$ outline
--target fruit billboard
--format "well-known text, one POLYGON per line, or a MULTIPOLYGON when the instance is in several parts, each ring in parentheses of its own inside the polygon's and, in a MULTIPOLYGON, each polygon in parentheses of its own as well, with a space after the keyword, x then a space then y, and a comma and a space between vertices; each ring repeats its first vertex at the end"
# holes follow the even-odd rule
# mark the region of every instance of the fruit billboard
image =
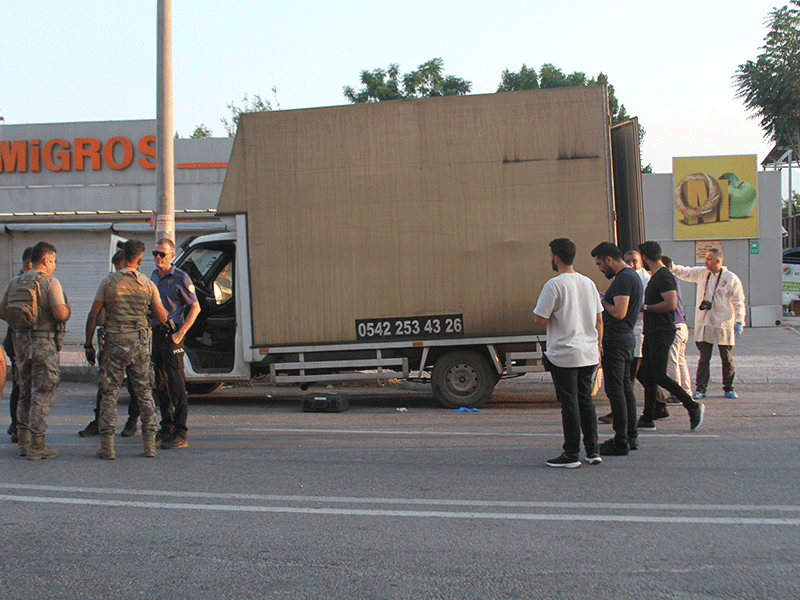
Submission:
POLYGON ((675 217, 675 239, 758 238, 757 173, 757 155, 734 155, 730 156, 673 158, 674 193, 672 198, 675 217))

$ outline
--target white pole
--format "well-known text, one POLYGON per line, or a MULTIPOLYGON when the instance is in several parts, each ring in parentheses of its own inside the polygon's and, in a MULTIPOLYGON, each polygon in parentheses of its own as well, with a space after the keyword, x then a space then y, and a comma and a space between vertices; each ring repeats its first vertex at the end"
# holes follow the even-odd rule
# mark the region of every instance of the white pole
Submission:
POLYGON ((174 220, 174 169, 172 101, 172 53, 171 0, 158 0, 157 87, 157 180, 158 209, 156 223, 156 240, 165 238, 175 241, 174 220))

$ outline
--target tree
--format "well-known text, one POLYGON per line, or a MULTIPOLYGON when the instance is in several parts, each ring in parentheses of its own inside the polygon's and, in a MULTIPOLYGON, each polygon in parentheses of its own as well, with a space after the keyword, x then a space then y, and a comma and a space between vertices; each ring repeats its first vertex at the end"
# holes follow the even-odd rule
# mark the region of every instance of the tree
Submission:
MULTIPOLYGON (((242 99, 243 105, 241 108, 237 107, 233 101, 226 103, 227 108, 230 109, 232 114, 230 123, 225 117, 220 119, 223 124, 225 130, 229 137, 234 137, 236 133, 241 115, 245 113, 272 111, 273 107, 271 102, 257 94, 253 96, 251 101, 246 93, 242 99)), ((280 110, 280 104, 277 99, 277 87, 273 86, 272 91, 277 109, 280 110)))
POLYGON ((190 138, 208 138, 213 137, 213 134, 210 128, 209 128, 203 124, 198 125, 190 136, 190 138))
POLYGON ((800 60, 800 0, 791 0, 791 5, 776 9, 769 13, 766 22, 770 28, 758 58, 740 64, 734 77, 736 92, 735 97, 743 100, 746 108, 753 112, 767 136, 777 144, 792 148, 795 159, 800 161, 800 60))
POLYGON ((497 92, 515 91, 526 90, 539 89, 539 82, 537 73, 535 69, 530 69, 523 63, 519 72, 512 72, 505 68, 501 75, 501 82, 498 87, 497 92))
POLYGON ((400 69, 397 63, 391 64, 387 70, 377 68, 371 71, 361 71, 360 80, 363 87, 358 91, 349 85, 343 88, 344 97, 352 103, 378 102, 378 101, 454 95, 465 95, 471 91, 472 83, 461 78, 451 75, 444 75, 444 63, 442 58, 434 58, 423 63, 415 70, 400 76, 400 69))

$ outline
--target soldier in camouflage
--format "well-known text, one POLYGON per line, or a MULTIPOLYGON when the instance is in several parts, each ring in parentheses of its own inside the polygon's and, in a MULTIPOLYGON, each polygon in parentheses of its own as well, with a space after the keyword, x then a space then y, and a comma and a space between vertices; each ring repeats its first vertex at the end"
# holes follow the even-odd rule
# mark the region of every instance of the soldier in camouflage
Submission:
MULTIPOLYGON (((13 343, 17 364, 20 393, 17 415, 19 454, 33 460, 55 458, 59 451, 46 447, 45 442, 47 418, 54 402, 60 378, 59 352, 61 345, 64 326, 71 314, 71 308, 59 281, 53 276, 57 260, 55 246, 43 241, 35 245, 32 254, 32 268, 18 277, 38 278, 38 320, 34 327, 15 330, 13 343)), ((0 306, 7 306, 7 291, 0 306)))
POLYGON ((158 322, 166 323, 167 313, 161 302, 157 288, 149 279, 138 271, 145 248, 144 244, 137 240, 128 240, 123 247, 123 268, 105 278, 101 283, 86 322, 85 343, 86 357, 90 364, 95 364, 96 354, 92 343, 100 311, 105 310, 105 337, 98 378, 98 385, 102 395, 99 416, 99 429, 101 436, 101 448, 96 455, 101 459, 115 460, 114 437, 117 416, 117 397, 127 370, 131 384, 140 404, 144 457, 156 457, 155 440, 157 421, 151 389, 152 381, 150 357, 150 334, 149 319, 152 314, 158 322))

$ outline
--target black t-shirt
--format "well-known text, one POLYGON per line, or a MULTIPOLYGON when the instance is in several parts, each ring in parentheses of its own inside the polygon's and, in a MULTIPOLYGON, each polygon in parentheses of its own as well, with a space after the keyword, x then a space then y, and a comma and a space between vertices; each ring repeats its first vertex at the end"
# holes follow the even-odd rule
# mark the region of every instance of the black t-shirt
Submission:
POLYGON ((629 296, 628 310, 622 319, 616 319, 605 310, 603 312, 603 342, 634 338, 633 329, 635 325, 641 305, 642 295, 642 282, 637 273, 631 267, 625 267, 617 273, 608 289, 604 295, 604 299, 610 303, 614 304, 614 298, 618 296, 629 296))
MULTIPOLYGON (((664 300, 662 294, 666 292, 676 290, 677 286, 675 278, 667 267, 662 267, 653 274, 645 289, 644 302, 645 305, 657 304, 664 300)), ((674 310, 667 312, 644 312, 644 334, 660 331, 675 331, 674 310)))

